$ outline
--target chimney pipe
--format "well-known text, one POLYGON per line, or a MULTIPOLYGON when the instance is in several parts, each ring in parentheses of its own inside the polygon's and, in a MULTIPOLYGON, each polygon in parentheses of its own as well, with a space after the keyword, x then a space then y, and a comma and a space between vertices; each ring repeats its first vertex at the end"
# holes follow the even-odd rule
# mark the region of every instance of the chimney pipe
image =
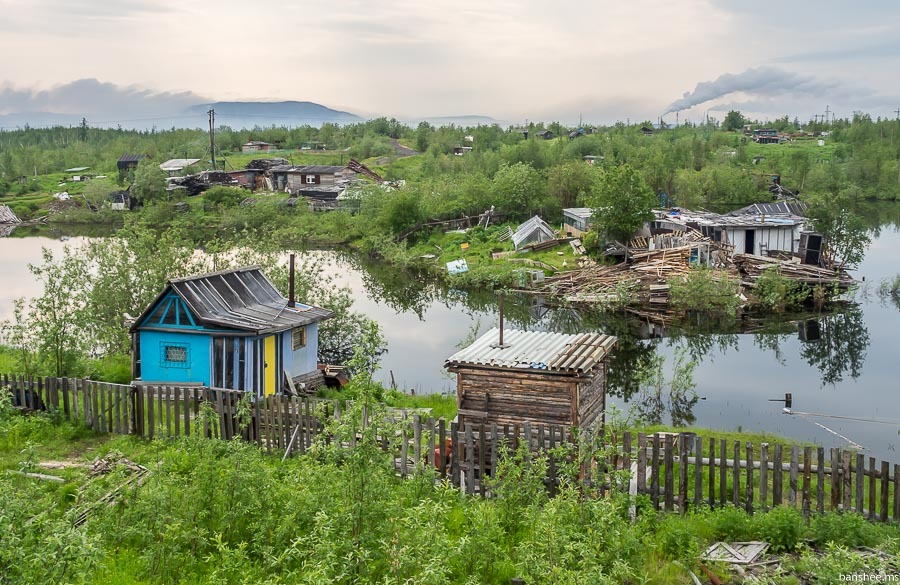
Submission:
POLYGON ((504 295, 500 294, 499 311, 499 347, 502 348, 504 347, 504 295))
POLYGON ((295 297, 295 254, 291 252, 289 259, 289 296, 287 306, 292 308, 296 306, 295 297))

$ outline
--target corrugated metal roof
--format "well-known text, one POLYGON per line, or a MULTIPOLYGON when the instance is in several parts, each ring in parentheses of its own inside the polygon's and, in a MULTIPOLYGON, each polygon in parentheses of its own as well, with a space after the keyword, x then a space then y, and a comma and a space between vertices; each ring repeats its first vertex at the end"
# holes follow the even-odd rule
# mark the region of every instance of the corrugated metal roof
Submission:
POLYGON ((537 232, 538 237, 537 241, 545 241, 553 239, 556 237, 553 230, 543 219, 538 216, 534 216, 520 225, 512 235, 512 239, 515 249, 519 249, 522 244, 531 236, 537 232))
POLYGON ((123 154, 118 160, 119 163, 125 163, 138 162, 144 158, 145 158, 145 154, 123 154))
POLYGON ((504 347, 498 347, 499 339, 499 328, 493 328, 468 347, 454 354, 445 361, 445 368, 460 365, 477 365, 503 368, 545 370, 557 372, 579 373, 588 372, 596 366, 606 357, 618 341, 615 337, 599 333, 569 334, 515 330, 504 330, 504 347))
POLYGON ((282 165, 271 168, 272 172, 302 174, 336 174, 347 170, 347 166, 321 165, 308 165, 304 166, 282 165))
MULTIPOLYGON (((240 330, 261 334, 285 330, 323 320, 334 316, 330 310, 299 303, 293 308, 287 307, 287 301, 262 272, 258 266, 251 266, 190 277, 170 280, 160 299, 171 288, 185 301, 196 319, 206 326, 240 330)), ((157 298, 135 322, 139 325, 157 303, 157 298)))
POLYGON ((783 200, 769 203, 755 203, 746 207, 733 211, 729 215, 736 216, 750 214, 758 214, 771 215, 775 214, 786 215, 802 216, 806 213, 807 207, 803 202, 797 201, 787 201, 783 200))
POLYGON ((593 210, 590 208, 581 207, 583 208, 565 208, 562 210, 564 215, 570 217, 578 219, 589 220, 593 214, 593 210))
POLYGON ((159 165, 159 169, 166 171, 178 171, 200 162, 200 159, 171 159, 159 165))

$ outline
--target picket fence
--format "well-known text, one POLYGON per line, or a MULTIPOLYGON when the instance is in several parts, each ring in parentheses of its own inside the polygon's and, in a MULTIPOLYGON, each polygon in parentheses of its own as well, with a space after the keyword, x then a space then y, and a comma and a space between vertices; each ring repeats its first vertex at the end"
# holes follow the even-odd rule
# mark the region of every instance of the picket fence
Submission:
MULTIPOLYGON (((643 433, 623 432, 591 441, 599 454, 577 464, 578 479, 602 494, 615 489, 646 497, 655 509, 682 513, 692 508, 730 504, 752 512, 786 504, 800 509, 806 515, 828 511, 856 512, 877 521, 900 521, 900 466, 850 450, 802 445, 769 444, 701 437, 691 433, 643 433)), ((11 393, 13 405, 24 411, 52 411, 69 420, 80 421, 97 432, 135 435, 144 438, 185 436, 200 433, 209 438, 230 440, 237 437, 284 456, 307 451, 324 435, 324 417, 342 418, 347 405, 337 400, 276 395, 242 403, 244 392, 196 386, 120 385, 83 379, 2 375, 0 385, 11 393)), ((490 482, 504 449, 546 453, 548 459, 547 486, 553 491, 559 483, 558 471, 564 462, 572 463, 576 444, 586 442, 567 427, 538 425, 469 425, 465 428, 412 411, 397 411, 376 437, 384 449, 392 453, 398 475, 405 477, 427 470, 470 495, 491 496, 490 482)), ((354 445, 357 435, 353 433, 346 446, 354 445)), ((360 428, 373 424, 362 417, 360 428)))

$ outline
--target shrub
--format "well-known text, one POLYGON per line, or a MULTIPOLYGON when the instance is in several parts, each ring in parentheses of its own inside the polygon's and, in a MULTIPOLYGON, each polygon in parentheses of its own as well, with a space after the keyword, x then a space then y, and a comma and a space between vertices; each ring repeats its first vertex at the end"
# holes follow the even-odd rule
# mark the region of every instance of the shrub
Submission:
POLYGON ((878 542, 878 529, 859 514, 842 514, 832 513, 816 517, 813 521, 811 528, 814 541, 818 544, 825 544, 830 543, 852 547, 872 546, 878 542))
POLYGON ((751 539, 751 518, 744 510, 729 504, 725 507, 716 511, 711 514, 711 521, 715 540, 728 541, 745 541, 751 539))
POLYGON ((739 297, 740 285, 738 280, 727 275, 721 274, 707 268, 700 267, 692 270, 681 280, 677 279, 670 281, 671 302, 673 307, 680 310, 689 310, 706 311, 714 313, 733 315, 741 302, 739 297))
POLYGON ((760 539, 769 543, 771 552, 776 553, 793 551, 796 547, 802 534, 803 520, 802 516, 794 507, 780 506, 765 514, 760 515, 755 518, 755 533, 760 539))
POLYGON ((776 266, 764 270, 756 282, 756 286, 753 292, 753 299, 756 304, 764 308, 778 313, 783 312, 787 309, 801 305, 809 295, 809 290, 803 285, 781 274, 776 266))

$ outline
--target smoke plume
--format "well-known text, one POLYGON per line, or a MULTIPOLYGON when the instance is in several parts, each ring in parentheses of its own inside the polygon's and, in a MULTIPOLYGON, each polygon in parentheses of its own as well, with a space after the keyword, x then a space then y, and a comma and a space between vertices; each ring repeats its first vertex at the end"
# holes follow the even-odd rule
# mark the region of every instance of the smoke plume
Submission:
POLYGON ((759 97, 770 97, 783 95, 806 96, 820 95, 826 92, 832 92, 840 88, 841 84, 836 81, 827 81, 810 76, 771 67, 749 68, 742 73, 734 74, 726 73, 713 80, 698 83, 693 91, 687 92, 679 99, 669 105, 664 114, 687 109, 738 92, 759 97))

